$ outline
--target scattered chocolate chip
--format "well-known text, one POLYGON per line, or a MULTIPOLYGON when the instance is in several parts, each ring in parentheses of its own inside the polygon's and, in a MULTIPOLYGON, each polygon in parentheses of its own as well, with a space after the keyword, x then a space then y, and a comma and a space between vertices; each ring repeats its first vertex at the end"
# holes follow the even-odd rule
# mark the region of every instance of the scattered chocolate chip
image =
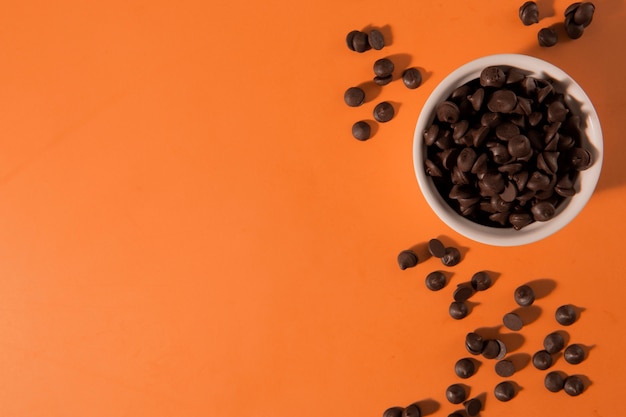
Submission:
POLYGON ((374 29, 369 32, 368 39, 369 44, 373 49, 377 50, 381 50, 385 46, 385 42, 383 34, 379 30, 375 29, 374 29))
POLYGON ((465 284, 460 284, 454 292, 453 295, 454 300, 458 302, 463 302, 469 299, 474 293, 474 289, 470 286, 465 284))
POLYGON ((421 417, 421 410, 418 404, 414 403, 405 408, 402 413, 402 417, 421 417))
POLYGON ((564 348, 565 342, 563 336, 558 332, 552 332, 545 337, 543 343, 544 348, 549 354, 554 354, 560 351, 564 348))
POLYGON ((544 379, 544 385, 549 391, 553 392, 557 392, 563 389, 565 379, 562 374, 562 372, 556 371, 552 371, 547 373, 544 379))
POLYGON ((365 121, 359 121, 354 123, 352 127, 352 133, 353 137, 360 141, 364 141, 368 140, 371 136, 371 128, 369 124, 365 121))
POLYGON ((575 307, 570 304, 569 304, 558 307, 555 313, 555 318, 558 323, 564 326, 569 326, 573 324, 577 319, 577 315, 575 307))
POLYGON ((362 53, 370 49, 370 47, 367 33, 360 31, 358 31, 353 35, 352 40, 353 50, 359 53, 362 53))
POLYGON ((472 417, 477 416, 480 412, 482 408, 482 402, 477 398, 473 398, 464 403, 465 410, 468 416, 472 417))
POLYGON ((557 32, 555 28, 543 28, 537 33, 538 42, 541 47, 551 47, 555 45, 558 41, 558 36, 557 32))
POLYGON ((508 313, 504 315, 503 320, 503 324, 509 329, 514 331, 518 331, 522 329, 524 323, 523 322, 520 316, 514 313, 508 313))
POLYGON ((407 88, 411 89, 415 89, 419 87, 422 83, 422 76, 419 70, 415 68, 409 68, 404 70, 402 74, 402 79, 403 83, 407 88))
POLYGON ((454 123, 458 121, 460 116, 460 111, 458 106, 454 102, 450 101, 442 101, 437 107, 437 117, 439 121, 450 123, 454 123))
POLYGON ((382 417, 402 417, 402 414, 404 410, 404 407, 394 406, 396 407, 391 407, 384 411, 382 417))
POLYGON ((482 352, 483 357, 487 359, 493 359, 497 358, 501 350, 501 346, 496 339, 489 339, 485 341, 485 343, 482 352))
POLYGON ((509 381, 504 381, 499 383, 498 383, 494 389, 494 395, 499 401, 506 402, 511 400, 515 395, 515 388, 513 384, 509 381))
POLYGON ((454 319, 459 320, 464 318, 468 315, 469 311, 467 306, 464 302, 456 301, 455 301, 450 304, 449 311, 450 316, 454 319))
POLYGON ((471 284, 473 288, 477 291, 484 291, 491 287, 492 283, 491 277, 489 273, 485 271, 479 271, 472 276, 471 280, 471 284))
POLYGON ((374 109, 373 114, 374 118, 379 122, 384 123, 389 121, 393 118, 395 113, 394 108, 389 102, 384 101, 376 105, 374 109))
POLYGON ((582 2, 576 9, 573 14, 573 21, 577 24, 584 25, 582 26, 587 27, 591 22, 595 11, 595 7, 593 3, 587 2, 582 2))
POLYGON ((460 252, 457 248, 453 247, 449 247, 445 249, 445 253, 444 254, 441 258, 442 263, 447 266, 453 266, 457 265, 460 261, 461 260, 461 256, 460 252))
POLYGON ((353 30, 348 33, 346 37, 346 42, 347 46, 350 50, 355 51, 354 45, 353 42, 355 35, 361 31, 355 30, 353 30))
POLYGON ((515 302, 519 305, 523 307, 529 306, 533 304, 535 300, 535 294, 532 288, 528 285, 522 285, 515 289, 514 296, 515 302))
POLYGON ((571 344, 565 349, 564 353, 564 357, 565 361, 571 364, 578 364, 582 362, 585 358, 585 351, 581 345, 577 344, 571 344))
POLYGON ((435 271, 428 274, 425 280, 426 287, 432 291, 438 291, 444 288, 447 282, 447 279, 443 272, 439 271, 435 271))
POLYGON ((393 63, 390 59, 386 58, 382 58, 375 61, 373 65, 373 70, 376 76, 381 76, 379 77, 387 76, 392 74, 395 68, 393 63))
POLYGON ((481 86, 486 87, 502 87, 506 81, 506 76, 504 72, 501 67, 495 66, 489 66, 482 70, 479 78, 481 86))
POLYGON ((376 85, 383 86, 389 84, 392 80, 393 78, 391 74, 384 76, 375 76, 373 80, 376 85))
POLYGON ((417 254, 412 250, 403 250, 398 256, 398 262, 400 269, 405 270, 405 269, 414 267, 418 264, 419 260, 417 254))
POLYGON ((344 100, 347 105, 353 107, 357 107, 363 104, 365 98, 365 94, 364 90, 359 87, 350 87, 345 91, 344 96, 344 100))
POLYGON ((512 361, 504 359, 499 361, 498 361, 495 366, 495 370, 496 374, 502 377, 508 377, 512 376, 515 372, 515 367, 512 361))
POLYGON ((467 396, 466 390, 462 385, 458 384, 451 384, 446 390, 446 397, 449 402, 453 404, 459 404, 466 400, 467 396))
POLYGON ((471 354, 476 355, 481 354, 484 348, 485 343, 483 337, 478 334, 474 332, 471 332, 466 335, 466 340, 465 342, 466 348, 471 354))
POLYGON ((569 376, 565 379, 563 388, 566 393, 571 396, 577 396, 581 394, 584 390, 584 384, 581 378, 575 375, 569 376))
POLYGON ((550 353, 545 350, 540 350, 533 355, 532 360, 534 367, 540 370, 545 370, 551 367, 553 362, 553 359, 550 353))
POLYGON ((524 25, 528 26, 533 24, 538 23, 539 19, 538 18, 538 9, 537 4, 533 1, 526 1, 519 9, 519 15, 520 19, 524 25))
POLYGON ((446 249, 443 243, 438 239, 431 239, 428 243, 428 249, 431 255, 438 258, 442 258, 445 254, 446 249))
POLYGON ((469 358, 462 358, 456 362, 455 367, 455 373, 459 378, 466 379, 470 377, 474 374, 476 370, 475 365, 473 360, 469 358))

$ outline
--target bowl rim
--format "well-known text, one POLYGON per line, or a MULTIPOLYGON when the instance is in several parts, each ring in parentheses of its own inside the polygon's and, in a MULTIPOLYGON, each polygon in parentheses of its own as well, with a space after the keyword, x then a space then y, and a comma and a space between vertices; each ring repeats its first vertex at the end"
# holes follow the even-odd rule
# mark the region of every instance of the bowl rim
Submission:
POLYGON ((601 171, 603 155, 603 137, 598 115, 590 99, 580 85, 568 74, 558 67, 542 59, 522 54, 494 54, 475 59, 464 64, 449 73, 433 90, 422 107, 415 127, 413 143, 413 157, 414 169, 420 190, 430 207, 445 224, 460 234, 474 241, 495 246, 518 246, 533 243, 552 235, 566 226, 579 214, 590 199, 596 187, 601 171), (581 107, 581 111, 586 117, 582 119, 586 125, 584 130, 585 136, 584 141, 593 151, 593 165, 580 173, 577 180, 579 191, 572 197, 562 203, 557 210, 557 215, 548 222, 535 222, 519 230, 511 228, 495 228, 479 224, 463 217, 451 208, 437 191, 431 178, 426 175, 424 168, 425 145, 423 141, 423 131, 434 118, 434 109, 437 104, 447 98, 454 89, 467 82, 478 77, 483 68, 493 65, 519 68, 536 76, 548 77, 564 87, 567 92, 567 96, 573 98, 581 107))

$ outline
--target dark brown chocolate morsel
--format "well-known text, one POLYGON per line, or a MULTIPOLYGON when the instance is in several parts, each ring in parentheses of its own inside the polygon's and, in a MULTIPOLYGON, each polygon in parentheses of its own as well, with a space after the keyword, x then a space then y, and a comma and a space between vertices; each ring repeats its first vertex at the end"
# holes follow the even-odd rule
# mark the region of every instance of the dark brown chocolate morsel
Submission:
POLYGON ((394 108, 391 103, 385 101, 376 105, 374 109, 373 114, 374 118, 379 122, 384 123, 389 121, 393 118, 395 113, 394 108))
POLYGON ((475 365, 473 360, 469 358, 462 358, 455 363, 455 373, 459 378, 466 379, 474 375, 476 370, 475 365))
POLYGON ((347 46, 350 50, 355 51, 355 49, 353 44, 354 36, 361 31, 356 30, 353 30, 348 33, 346 37, 346 42, 347 46))
POLYGON ((577 319, 577 315, 575 307, 572 304, 563 305, 558 307, 555 313, 555 318, 558 323, 564 326, 568 326, 573 324, 577 319))
POLYGON ((444 265, 449 266, 453 266, 457 265, 460 261, 461 260, 461 256, 460 252, 457 248, 453 247, 448 247, 445 251, 444 256, 441 257, 441 261, 444 265))
POLYGON ((399 254, 397 260, 401 270, 405 270, 405 269, 414 267, 418 264, 419 260, 417 255, 414 251, 409 249, 410 250, 404 250, 399 254))
POLYGON ((515 372, 515 367, 512 361, 504 359, 499 361, 498 361, 495 366, 495 371, 498 376, 504 377, 508 377, 512 376, 515 372))
POLYGON ((344 100, 347 105, 351 107, 357 107, 363 104, 365 98, 365 94, 364 90, 359 87, 350 87, 345 91, 344 96, 344 100))
POLYGON ((369 44, 373 49, 377 50, 381 50, 385 45, 384 35, 379 30, 375 29, 374 29, 369 32, 368 39, 369 44))
POLYGON ((488 134, 489 134, 489 128, 486 126, 482 126, 482 125, 476 129, 472 129, 470 135, 471 135, 472 143, 474 147, 478 147, 482 146, 482 145, 486 139, 488 134))
POLYGON ((492 146, 490 146, 490 151, 492 156, 492 160, 499 165, 505 164, 511 160, 511 156, 506 145, 500 143, 496 143, 492 146))
POLYGON ((443 272, 439 271, 435 271, 428 274, 425 280, 425 284, 428 289, 432 291, 438 291, 444 288, 447 282, 446 276, 443 272))
POLYGON ((514 137, 520 134, 520 130, 518 126, 510 122, 505 122, 500 124, 496 127, 495 132, 497 138, 504 141, 508 141, 514 137))
POLYGON ((460 120, 460 121, 451 125, 453 129, 453 134, 452 136, 455 142, 455 143, 460 144, 465 143, 462 141, 469 128, 469 122, 466 120, 460 120))
POLYGON ((573 15, 568 15, 565 19, 565 29, 567 36, 571 39, 578 39, 583 35, 584 31, 584 26, 581 24, 576 24, 573 19, 573 15))
POLYGON ((497 113, 491 112, 486 112, 481 116, 481 120, 480 121, 481 125, 486 127, 489 128, 493 128, 499 126, 502 121, 502 120, 501 116, 497 113))
POLYGON ((578 364, 582 362, 585 358, 585 350, 581 345, 577 344, 571 344, 565 349, 564 353, 564 357, 565 361, 571 364, 578 364))
POLYGON ((520 316, 515 313, 508 313, 504 315, 503 320, 503 324, 510 330, 517 331, 521 330, 523 326, 523 322, 520 316))
POLYGON ((515 201, 518 192, 517 190, 514 182, 508 182, 505 187, 504 191, 499 195, 502 200, 509 203, 515 201))
POLYGON ((415 89, 419 87, 422 83, 422 76, 420 72, 417 68, 409 68, 404 70, 402 74, 402 79, 403 83, 407 88, 411 89, 415 89))
POLYGON ((430 239, 428 245, 428 249, 431 255, 438 258, 442 258, 445 254, 446 253, 446 249, 443 243, 438 239, 430 239))
POLYGON ((393 63, 390 59, 386 58, 382 58, 375 61, 373 65, 373 70, 376 76, 381 76, 379 77, 387 76, 393 73, 395 67, 393 63))
POLYGON ((489 97, 487 102, 487 106, 490 111, 494 112, 505 113, 509 113, 514 110, 517 104, 517 96, 513 91, 505 89, 497 90, 489 97))
POLYGON ((539 46, 544 47, 550 47, 555 46, 558 41, 558 35, 556 29, 551 27, 549 28, 543 28, 539 31, 537 35, 539 46))
POLYGON ((356 52, 361 53, 367 51, 372 47, 370 47, 367 33, 361 31, 357 31, 359 32, 355 33, 352 39, 353 48, 356 52))
POLYGON ((570 110, 560 101, 553 101, 548 107, 547 114, 547 118, 550 123, 557 122, 563 122, 566 118, 570 110))
POLYGON ((402 417, 421 417, 422 413, 420 408, 418 404, 414 403, 405 408, 402 413, 402 417))
POLYGON ((539 19, 538 18, 538 9, 537 4, 533 1, 526 1, 519 9, 519 15, 520 19, 524 25, 528 26, 533 24, 538 23, 539 19))
POLYGON ((482 104, 484 100, 485 92, 483 88, 478 88, 473 94, 468 96, 467 99, 471 102, 472 106, 475 111, 479 111, 482 106, 482 104))
POLYGON ((545 350, 540 350, 534 354, 532 358, 532 362, 534 367, 540 370, 545 370, 551 367, 553 362, 553 359, 550 353, 545 350))
POLYGON ((543 114, 540 112, 535 111, 530 114, 528 118, 528 121, 531 126, 537 126, 543 118, 543 114))
POLYGON ((425 130, 424 135, 425 145, 429 146, 433 145, 437 139, 439 134, 439 126, 436 124, 432 124, 429 128, 425 130))
POLYGON ((437 112, 436 110, 438 120, 449 123, 456 123, 459 119, 460 115, 460 111, 458 106, 454 102, 450 101, 442 101, 437 107, 437 112))
POLYGON ((487 271, 481 271, 474 273, 470 281, 473 288, 477 291, 484 291, 490 288, 492 284, 492 279, 490 275, 487 271))
POLYGON ((542 201, 532 206, 531 211, 533 218, 537 221, 547 221, 553 218, 556 212, 554 205, 546 201, 542 201))
POLYGON ((501 348, 500 345, 497 340, 493 339, 490 339, 486 340, 482 351, 482 355, 487 359, 493 359, 497 358, 500 353, 501 348))
POLYGON ((477 398, 473 398, 464 403, 465 410, 468 416, 472 417, 477 416, 480 412, 482 408, 482 404, 481 400, 477 398))
POLYGON ((509 221, 515 230, 520 230, 524 227, 532 223, 533 221, 532 216, 528 213, 512 213, 509 217, 509 221))
POLYGON ((455 301, 450 304, 449 311, 450 316, 454 319, 458 320, 462 319, 468 315, 469 311, 469 310, 467 306, 464 302, 460 301, 455 301))
POLYGON ((451 384, 446 390, 446 397, 449 402, 453 404, 459 404, 466 400, 467 394, 465 388, 460 384, 451 384))
POLYGON ((369 124, 365 121, 359 121, 354 123, 352 127, 352 134, 354 138, 361 141, 365 141, 369 139, 371 135, 371 128, 369 124))
POLYGON ((375 76, 373 79, 374 83, 380 86, 383 86, 388 84, 392 81, 393 77, 392 74, 388 74, 390 75, 382 76, 375 76))
POLYGON ((429 159, 425 159, 425 166, 426 174, 432 177, 441 177, 442 173, 440 169, 434 162, 429 159))
POLYGON ((493 173, 487 173, 479 180, 478 184, 481 191, 481 195, 486 196, 492 196, 497 195, 503 191, 505 186, 505 182, 503 177, 498 171, 493 173))
POLYGON ((551 181, 550 177, 538 171, 534 171, 530 176, 526 185, 528 189, 533 191, 544 190, 548 187, 551 181))
POLYGON ((511 400, 515 395, 515 388, 513 384, 509 381, 504 381, 499 383, 498 383, 494 389, 494 395, 499 401, 506 402, 511 400))
POLYGON ((564 12, 564 16, 566 17, 574 13, 577 9, 580 6, 581 2, 574 2, 567 7, 564 12))
POLYGON ((522 285, 517 287, 514 293, 514 299, 517 304, 523 307, 529 306, 533 304, 535 300, 535 293, 533 289, 528 285, 522 285))
POLYGON ((460 284, 454 292, 453 295, 454 300, 458 302, 463 302, 467 300, 474 294, 474 290, 471 286, 463 284, 460 284))
POLYGON ((501 87, 505 84, 506 80, 506 76, 504 72, 501 67, 495 66, 490 66, 485 68, 481 71, 480 78, 480 84, 484 87, 501 87))
POLYGON ((384 411, 382 417, 402 417, 402 414, 404 410, 404 407, 394 406, 396 407, 391 407, 384 411))
POLYGON ((466 147, 461 150, 458 156, 457 160, 457 164, 459 168, 462 172, 469 172, 471 169, 477 157, 476 153, 474 149, 470 147, 466 147))
POLYGON ((572 165, 576 170, 580 171, 588 169, 592 164, 593 160, 591 154, 586 148, 577 147, 572 149, 570 161, 572 165))
POLYGON ((476 355, 481 354, 484 348, 484 341, 483 337, 478 334, 474 332, 471 332, 466 335, 465 345, 469 353, 476 355))
POLYGON ((563 389, 568 395, 573 396, 577 396, 581 394, 584 390, 584 384, 581 378, 575 375, 569 376, 565 379, 563 389))
POLYGON ((573 15, 573 21, 577 24, 584 25, 582 26, 587 27, 591 22, 595 11, 595 7, 593 3, 589 2, 584 2, 579 5, 576 9, 573 15))
POLYGON ((562 374, 562 372, 556 371, 552 371, 545 375, 544 381, 544 385, 549 391, 554 392, 558 392, 563 389, 565 379, 562 374))
POLYGON ((563 349, 565 345, 565 341, 562 335, 558 332, 552 332, 545 337, 543 343, 544 348, 548 353, 553 354, 557 353, 563 349))
POLYGON ((488 154, 484 153, 478 156, 476 160, 471 169, 471 174, 475 174, 480 176, 486 173, 488 168, 487 169, 488 154))

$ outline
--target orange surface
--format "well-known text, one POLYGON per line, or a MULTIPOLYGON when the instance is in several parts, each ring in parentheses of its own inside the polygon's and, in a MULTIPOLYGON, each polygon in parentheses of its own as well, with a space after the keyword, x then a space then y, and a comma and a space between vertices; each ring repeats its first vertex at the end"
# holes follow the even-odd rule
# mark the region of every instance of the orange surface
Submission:
POLYGON ((548 393, 542 385, 544 373, 528 365, 511 378, 522 388, 510 404, 495 401, 492 391, 498 380, 491 361, 483 360, 477 374, 466 382, 473 396, 485 394, 484 416, 569 415, 613 417, 626 415, 621 383, 626 371, 623 304, 626 282, 623 278, 626 191, 625 141, 622 127, 626 110, 624 2, 616 0, 597 1, 596 16, 581 39, 546 49, 537 47, 536 31, 560 20, 568 1, 542 1, 540 25, 522 26, 516 14, 521 1, 382 1, 253 2, 234 1, 216 2, 11 2, 0 12, 0 231, 0 415, 9 417, 112 416, 381 416, 385 408, 420 401, 427 415, 444 417, 457 408, 445 401, 445 387, 460 380, 453 374, 453 362, 467 355, 462 342, 467 331, 499 325, 503 314, 516 308, 511 294, 517 286, 536 279, 551 285, 537 302, 539 317, 510 340, 518 361, 540 349, 544 335, 559 328, 552 316, 556 306, 570 302, 584 309, 578 322, 566 329, 572 341, 591 347, 587 360, 576 367, 558 359, 553 369, 585 375, 591 383, 581 397, 548 393), (546 59, 570 73, 588 93, 597 108, 605 135, 605 163, 597 192, 574 223, 542 242, 516 248, 497 248, 471 242, 448 229, 429 209, 414 178, 411 153, 413 129, 422 104, 439 81, 458 65, 490 53, 524 53, 546 59), (424 276, 442 265, 434 258, 403 272, 396 265, 397 252, 437 236, 462 248, 465 255, 444 291, 432 293, 423 286, 424 276), (347 108, 342 99, 345 88, 371 80, 374 60, 391 55, 399 68, 416 65, 426 74, 423 86, 409 91, 397 80, 373 93, 361 108, 347 108), (446 314, 453 287, 483 268, 498 273, 494 287, 473 297, 474 307, 468 318, 456 322, 446 314), (358 142, 350 136, 350 125, 361 118, 370 119, 373 106, 383 99, 395 103, 397 117, 378 128, 370 142, 358 142), (386 49, 358 54, 347 50, 343 39, 350 30, 382 27, 391 43, 386 49))

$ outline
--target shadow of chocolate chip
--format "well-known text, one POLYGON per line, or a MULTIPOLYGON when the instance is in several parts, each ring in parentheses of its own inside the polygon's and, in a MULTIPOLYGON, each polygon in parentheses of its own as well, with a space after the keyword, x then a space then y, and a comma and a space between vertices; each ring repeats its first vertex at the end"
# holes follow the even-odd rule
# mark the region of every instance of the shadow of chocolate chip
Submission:
POLYGON ((525 341, 525 337, 519 333, 507 333, 499 336, 499 338, 506 346, 508 352, 513 352, 517 350, 522 347, 525 341))
POLYGON ((414 251, 418 257, 419 262, 418 264, 423 262, 427 260, 432 256, 429 251, 428 248, 428 242, 421 242, 416 244, 409 248, 409 249, 414 251))
POLYGON ((441 406, 439 402, 431 398, 428 399, 415 402, 417 404, 421 411, 421 415, 423 416, 427 416, 435 413, 439 410, 441 406))
POLYGON ((517 382, 513 381, 509 381, 513 386, 514 387, 515 397, 522 389, 523 391, 523 387, 521 387, 517 382))
MULTIPOLYGON (((373 101, 379 96, 381 92, 383 87, 378 85, 372 80, 371 81, 367 81, 360 84, 357 86, 365 92, 365 98, 364 103, 368 103, 373 101)), ((372 79, 374 76, 372 72, 372 79)))
POLYGON ((475 308, 481 304, 479 302, 465 301, 468 311, 467 315, 470 315, 475 308))
POLYGON ((475 330, 474 332, 482 336, 483 340, 492 339, 498 339, 501 335, 500 329, 501 330, 503 326, 501 325, 497 325, 499 326, 489 327, 482 327, 475 330))
POLYGON ((510 355, 506 358, 509 360, 513 363, 515 370, 515 372, 518 372, 523 369, 530 364, 531 359, 531 355, 527 353, 517 353, 515 354, 510 355))
POLYGON ((414 66, 420 73, 422 77, 422 83, 420 84, 424 84, 433 74, 433 72, 431 71, 427 71, 424 67, 418 66, 414 66))
POLYGON ((545 18, 551 17, 555 15, 554 2, 554 0, 536 0, 536 2, 538 9, 539 19, 540 21, 545 18))
POLYGON ((468 359, 472 361, 474 365, 474 374, 476 374, 481 366, 482 366, 482 362, 475 358, 469 358, 468 356, 468 359))
POLYGON ((532 288, 535 294, 535 299, 540 299, 545 297, 549 295, 556 287, 556 281, 552 279, 546 278, 542 278, 544 279, 539 279, 531 281, 526 284, 532 288))
POLYGON ((513 311, 516 314, 521 318, 525 326, 526 326, 536 321, 540 317, 542 310, 539 306, 531 305, 527 307, 520 307, 513 311))
POLYGON ((478 398, 476 399, 480 400, 481 404, 482 405, 481 410, 485 410, 486 404, 487 393, 485 392, 483 392, 474 397, 474 398, 478 398))

